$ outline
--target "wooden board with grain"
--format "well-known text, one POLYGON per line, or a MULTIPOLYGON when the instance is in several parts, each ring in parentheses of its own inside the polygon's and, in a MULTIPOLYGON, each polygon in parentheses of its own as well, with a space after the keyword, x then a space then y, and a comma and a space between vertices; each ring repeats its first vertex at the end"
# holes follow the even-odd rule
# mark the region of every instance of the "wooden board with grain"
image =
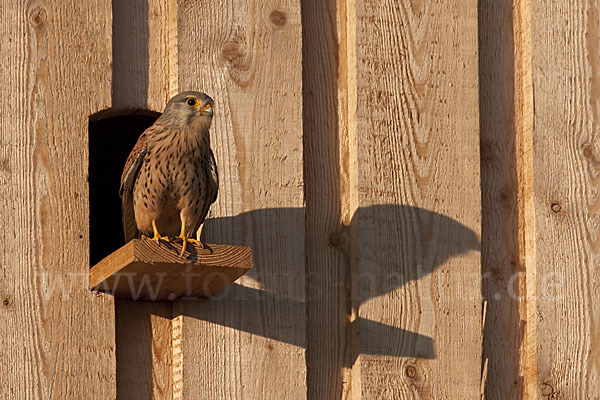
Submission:
POLYGON ((134 239, 96 264, 90 271, 90 289, 112 294, 116 298, 136 300, 171 301, 184 297, 188 299, 193 298, 215 296, 252 268, 252 253, 250 248, 241 246, 210 245, 210 249, 201 249, 193 244, 189 245, 184 255, 180 258, 181 244, 171 243, 158 244, 150 240, 134 239))
POLYGON ((527 356, 536 360, 537 384, 533 396, 547 398, 596 398, 600 392, 600 311, 597 306, 600 301, 600 195, 600 145, 600 5, 597 1, 571 0, 550 3, 536 0, 530 0, 530 52, 532 84, 530 91, 533 102, 530 109, 532 144, 530 156, 532 160, 533 202, 535 221, 532 232, 535 249, 527 284, 533 286, 535 298, 535 320, 527 321, 536 327, 534 334, 535 345, 527 356))
POLYGON ((173 15, 176 11, 176 0, 113 0, 113 29, 112 41, 113 45, 112 104, 113 111, 126 110, 150 110, 162 113, 169 98, 177 93, 177 73, 176 69, 177 55, 176 22, 173 21, 173 15))
POLYGON ((111 105, 111 2, 107 0, 36 2, 3 1, 0 10, 2 40, 0 46, 0 110, 0 183, 3 191, 0 197, 2 250, 0 257, 0 393, 3 398, 18 399, 115 398, 115 344, 113 300, 110 296, 94 295, 85 284, 89 267, 89 220, 87 171, 88 149, 88 116, 111 105))
POLYGON ((260 2, 225 0, 217 6, 207 8, 203 3, 183 1, 178 2, 179 86, 181 90, 203 90, 215 99, 215 111, 211 133, 211 142, 219 168, 220 184, 219 196, 204 230, 206 240, 212 243, 251 246, 255 268, 229 290, 222 299, 180 303, 179 311, 182 322, 180 340, 173 352, 180 355, 181 366, 175 371, 184 379, 174 391, 174 398, 286 398, 293 399, 306 397, 305 328, 305 280, 302 141, 302 99, 300 2, 296 0, 269 0, 260 2))
POLYGON ((325 399, 358 398, 352 393, 360 393, 360 386, 352 379, 357 354, 356 317, 353 306, 352 283, 354 244, 350 242, 352 220, 355 210, 357 190, 354 181, 357 177, 356 153, 349 142, 354 133, 349 121, 352 101, 351 96, 355 97, 356 87, 352 74, 355 66, 353 31, 355 27, 355 3, 343 0, 309 0, 302 3, 303 39, 303 104, 304 126, 304 160, 306 212, 306 244, 307 352, 307 399, 325 399))
POLYGON ((480 116, 482 216, 482 236, 481 240, 483 283, 483 295, 488 305, 484 333, 484 357, 489 360, 487 377, 484 387, 486 400, 523 399, 524 382, 519 373, 520 346, 523 342, 524 332, 517 296, 523 295, 524 267, 519 258, 520 250, 525 250, 519 244, 519 226, 524 226, 519 213, 520 182, 518 178, 516 125, 519 117, 517 107, 519 91, 516 87, 520 81, 515 75, 518 70, 519 56, 514 54, 518 39, 514 37, 519 24, 513 3, 485 0, 479 2, 479 70, 480 92, 479 100, 480 116))
POLYGON ((360 287, 360 361, 360 383, 363 398, 478 398, 480 394, 482 325, 480 244, 481 202, 480 192, 477 45, 477 1, 471 0, 458 3, 368 0, 358 3, 357 15, 358 159, 358 182, 357 243, 359 247, 359 274, 353 279, 360 287))
POLYGON ((157 399, 164 400, 172 398, 172 365, 171 326, 172 310, 171 303, 162 303, 124 300, 116 299, 115 303, 116 307, 115 319, 117 383, 117 399, 128 399, 134 400, 157 399))

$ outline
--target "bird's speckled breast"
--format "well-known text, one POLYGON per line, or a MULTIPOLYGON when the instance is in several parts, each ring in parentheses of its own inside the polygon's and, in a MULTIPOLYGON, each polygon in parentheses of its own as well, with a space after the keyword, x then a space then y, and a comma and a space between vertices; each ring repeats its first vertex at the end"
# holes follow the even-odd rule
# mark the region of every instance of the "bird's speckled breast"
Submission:
POLYGON ((195 233, 205 216, 201 214, 210 198, 209 193, 210 187, 207 174, 207 162, 209 155, 209 144, 201 141, 170 140, 169 142, 161 141, 149 143, 148 151, 135 182, 133 203, 136 220, 140 233, 151 236, 153 232, 152 219, 156 220, 157 229, 161 235, 174 236, 179 235, 181 228, 181 215, 186 220, 186 233, 195 233))

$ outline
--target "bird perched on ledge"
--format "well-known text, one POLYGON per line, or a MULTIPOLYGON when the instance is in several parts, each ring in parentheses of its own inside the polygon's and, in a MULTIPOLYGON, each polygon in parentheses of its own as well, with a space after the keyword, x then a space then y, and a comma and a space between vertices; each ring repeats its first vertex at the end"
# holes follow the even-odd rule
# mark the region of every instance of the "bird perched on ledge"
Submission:
POLYGON ((169 101, 164 112, 151 127, 142 133, 127 160, 121 178, 120 195, 122 199, 122 219, 125 238, 127 242, 140 236, 157 241, 169 241, 176 236, 182 241, 181 257, 189 241, 203 246, 201 240, 202 227, 210 206, 217 199, 218 187, 218 177, 216 163, 210 145, 209 129, 211 125, 213 113, 213 100, 204 93, 188 91, 178 94, 169 101), (190 237, 195 233, 195 239, 190 237))

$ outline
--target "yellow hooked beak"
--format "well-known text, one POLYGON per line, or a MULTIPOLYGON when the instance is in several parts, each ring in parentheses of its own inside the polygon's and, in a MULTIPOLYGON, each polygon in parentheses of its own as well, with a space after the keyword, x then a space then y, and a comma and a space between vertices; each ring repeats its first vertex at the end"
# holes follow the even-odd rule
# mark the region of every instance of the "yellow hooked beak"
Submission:
POLYGON ((213 109, 211 105, 211 104, 207 103, 209 104, 204 105, 200 111, 203 115, 213 116, 213 109))

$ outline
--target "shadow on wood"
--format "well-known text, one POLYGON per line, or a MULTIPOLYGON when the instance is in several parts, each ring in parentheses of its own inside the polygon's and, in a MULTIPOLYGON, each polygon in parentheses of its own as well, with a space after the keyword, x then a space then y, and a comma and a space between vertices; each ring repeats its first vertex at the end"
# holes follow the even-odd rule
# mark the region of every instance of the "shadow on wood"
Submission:
POLYGON ((141 301, 115 300, 115 324, 117 384, 117 399, 135 399, 168 398, 171 392, 171 386, 170 371, 172 367, 171 328, 172 307, 171 303, 146 302, 141 301))
MULTIPOLYGON (((297 214, 303 214, 304 210, 299 208, 278 208, 257 210, 231 217, 208 219, 205 228, 206 236, 212 242, 224 242, 253 247, 255 268, 246 274, 261 285, 261 290, 234 284, 223 291, 219 296, 189 304, 186 308, 186 316, 247 332, 301 347, 312 346, 295 328, 297 320, 305 317, 305 310, 308 306, 329 311, 328 304, 315 304, 315 299, 290 296, 290 293, 298 292, 293 270, 305 265, 287 265, 290 279, 272 276, 272 268, 282 268, 277 264, 277 251, 270 250, 268 243, 248 243, 234 232, 246 229, 268 230, 272 226, 279 226, 277 235, 284 234, 285 226, 281 221, 294 220, 297 214), (268 319, 277 323, 265 324, 256 319, 266 309, 278 314, 268 319), (256 222, 264 226, 247 226, 256 222), (257 251, 258 245, 267 251, 257 251)), ((452 257, 474 250, 479 251, 479 240, 473 231, 449 217, 428 210, 402 205, 376 205, 359 209, 353 220, 353 224, 363 222, 360 235, 372 235, 386 237, 396 237, 405 244, 391 249, 370 249, 368 255, 361 257, 361 270, 368 271, 352 277, 351 281, 330 282, 331 285, 357 285, 359 296, 355 304, 362 304, 372 298, 388 293, 429 274, 452 257), (405 232, 411 232, 411 237, 402 237, 405 232), (402 255, 395 249, 404 248, 402 255)), ((352 365, 359 353, 430 359, 436 358, 435 344, 432 338, 378 321, 358 319, 350 326, 348 315, 336 315, 342 330, 360 332, 360 345, 346 361, 347 366, 352 365)), ((306 285, 320 285, 319 276, 306 276, 306 285)), ((323 311, 313 320, 308 320, 307 324, 319 324, 323 311)), ((321 358, 334 357, 338 355, 322 353, 321 358)), ((346 245, 341 247, 340 251, 349 251, 346 245)), ((332 290, 323 286, 322 290, 332 290)))
POLYGON ((193 298, 214 296, 252 268, 252 252, 250 248, 241 246, 212 245, 210 249, 197 249, 195 245, 189 244, 185 254, 180 258, 181 245, 170 243, 159 244, 151 240, 136 239, 131 241, 99 262, 90 270, 90 289, 112 294, 117 298, 136 300, 171 301, 182 297, 193 298))
POLYGON ((514 290, 517 297, 524 298, 526 294, 519 291, 526 287, 524 259, 525 250, 520 243, 522 235, 519 227, 522 209, 524 186, 520 163, 524 158, 518 146, 522 138, 517 140, 523 121, 519 116, 528 108, 522 104, 524 93, 520 87, 524 72, 519 69, 528 58, 522 51, 523 43, 515 43, 515 38, 522 40, 522 31, 517 22, 522 19, 515 4, 488 0, 478 1, 479 58, 479 95, 482 213, 482 286, 483 298, 488 300, 487 316, 483 333, 483 359, 489 359, 489 372, 485 385, 485 399, 524 398, 525 379, 520 371, 521 349, 525 349, 527 341, 523 311, 523 302, 515 300, 514 296, 504 295, 507 290, 514 290))
MULTIPOLYGON (((184 315, 220 325, 242 330, 252 334, 263 336, 300 347, 304 347, 305 338, 299 338, 290 331, 283 329, 272 329, 269 335, 262 324, 249 324, 242 327, 239 321, 232 320, 223 310, 236 308, 238 313, 250 316, 259 315, 261 303, 279 304, 284 309, 293 311, 286 316, 280 315, 281 319, 290 321, 288 326, 293 326, 293 318, 304 313, 306 305, 304 301, 276 297, 275 295, 266 291, 245 287, 235 283, 224 291, 216 298, 207 299, 203 301, 201 310, 198 306, 197 313, 184 315)), ((361 352, 365 354, 372 354, 402 356, 427 359, 435 359, 435 350, 432 338, 382 323, 362 318, 353 321, 351 329, 359 329, 362 337, 369 338, 362 343, 361 352), (396 343, 407 341, 407 347, 414 346, 412 350, 398 351, 386 347, 384 343, 396 343)))

